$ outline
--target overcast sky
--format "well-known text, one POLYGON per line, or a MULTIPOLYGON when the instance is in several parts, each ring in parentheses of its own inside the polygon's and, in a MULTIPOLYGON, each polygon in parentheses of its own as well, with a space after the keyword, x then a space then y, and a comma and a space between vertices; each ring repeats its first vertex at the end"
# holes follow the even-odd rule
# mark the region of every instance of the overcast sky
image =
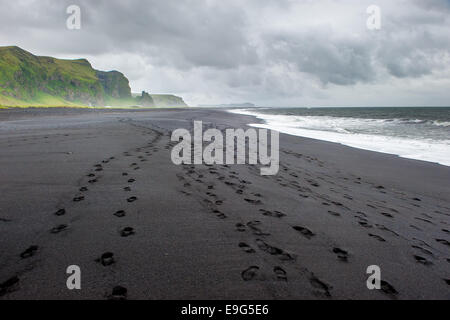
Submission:
POLYGON ((0 45, 17 45, 37 55, 47 55, 63 58, 87 58, 96 69, 121 71, 128 76, 133 92, 172 93, 183 96, 190 105, 217 103, 253 102, 263 106, 331 106, 450 105, 450 0, 249 0, 157 0, 0 0, 0 45), (66 9, 71 3, 81 7, 81 30, 68 30, 66 9), (381 8, 381 30, 369 30, 365 24, 370 15, 365 11, 373 3, 381 8))

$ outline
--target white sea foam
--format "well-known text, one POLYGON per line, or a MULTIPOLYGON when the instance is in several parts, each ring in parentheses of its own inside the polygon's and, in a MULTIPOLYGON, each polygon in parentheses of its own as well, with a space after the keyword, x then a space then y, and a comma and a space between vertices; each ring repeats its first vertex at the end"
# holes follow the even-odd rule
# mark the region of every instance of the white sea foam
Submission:
POLYGON ((446 121, 433 121, 433 125, 445 127, 450 127, 450 122, 446 121))
MULTIPOLYGON (((361 149, 380 152, 397 155, 401 157, 406 158, 438 163, 443 165, 450 166, 450 140, 436 140, 421 138, 413 138, 383 135, 383 126, 387 126, 391 123, 401 121, 398 119, 387 120, 383 119, 362 119, 320 116, 308 116, 278 115, 259 113, 257 111, 241 110, 229 110, 229 112, 255 116, 265 122, 264 124, 250 124, 251 126, 275 130, 287 134, 337 143, 361 149), (380 133, 374 134, 368 134, 363 132, 370 131, 371 127, 380 133)), ((438 125, 446 126, 446 122, 440 122, 438 125)))

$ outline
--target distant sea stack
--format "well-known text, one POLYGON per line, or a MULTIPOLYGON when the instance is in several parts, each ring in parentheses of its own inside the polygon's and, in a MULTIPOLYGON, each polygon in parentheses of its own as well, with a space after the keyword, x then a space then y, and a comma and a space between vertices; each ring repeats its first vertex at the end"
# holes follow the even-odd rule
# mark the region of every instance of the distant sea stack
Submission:
POLYGON ((155 105, 153 98, 146 92, 144 91, 143 90, 141 96, 136 97, 137 102, 139 106, 148 107, 154 107, 155 105))
POLYGON ((70 60, 36 56, 16 46, 0 47, 0 106, 101 106, 108 106, 127 107, 139 105, 144 107, 169 106, 166 102, 173 102, 171 106, 187 106, 181 98, 163 95, 156 99, 146 93, 137 99, 133 97, 128 79, 119 71, 112 71, 106 72, 93 69, 91 65, 86 59, 70 60))
POLYGON ((132 95, 136 100, 137 106, 146 107, 152 106, 160 108, 183 107, 189 107, 182 98, 174 95, 164 94, 150 94, 144 91, 140 94, 134 93, 132 95))

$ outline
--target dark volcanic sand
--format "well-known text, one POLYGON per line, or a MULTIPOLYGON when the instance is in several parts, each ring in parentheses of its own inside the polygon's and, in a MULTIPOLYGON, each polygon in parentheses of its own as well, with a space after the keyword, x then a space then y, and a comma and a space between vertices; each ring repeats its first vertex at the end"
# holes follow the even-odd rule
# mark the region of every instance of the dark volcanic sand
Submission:
POLYGON ((285 135, 280 136, 280 173, 275 177, 261 177, 256 166, 175 166, 170 159, 170 131, 179 128, 191 128, 193 120, 203 120, 206 126, 240 128, 256 119, 213 110, 160 110, 139 112, 109 111, 3 110, 0 116, 0 299, 104 299, 111 295, 116 286, 127 288, 127 299, 450 299, 450 257, 450 168, 373 152, 363 151, 335 144, 285 135), (380 265, 384 289, 371 291, 366 288, 366 270, 369 265, 380 265), (82 290, 69 291, 66 287, 66 268, 70 265, 79 265, 82 273, 82 290))

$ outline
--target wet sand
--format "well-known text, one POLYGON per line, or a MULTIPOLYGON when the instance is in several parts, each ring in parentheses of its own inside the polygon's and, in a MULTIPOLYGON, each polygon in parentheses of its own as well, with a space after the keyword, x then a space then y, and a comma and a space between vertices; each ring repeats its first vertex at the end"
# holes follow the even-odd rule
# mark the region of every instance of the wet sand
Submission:
POLYGON ((127 299, 450 299, 450 168, 442 166, 310 139, 280 135, 280 171, 277 176, 262 177, 258 167, 245 165, 175 166, 170 159, 172 130, 179 128, 191 129, 194 120, 202 120, 206 126, 220 128, 244 128, 246 123, 256 123, 256 119, 215 110, 162 110, 131 112, 120 110, 90 111, 47 110, 1 110, 0 118, 0 299, 107 299, 116 286, 127 288, 127 299), (370 265, 380 265, 383 281, 381 290, 368 290, 366 269, 370 265), (74 264, 81 268, 81 290, 68 291, 66 268, 74 264))

